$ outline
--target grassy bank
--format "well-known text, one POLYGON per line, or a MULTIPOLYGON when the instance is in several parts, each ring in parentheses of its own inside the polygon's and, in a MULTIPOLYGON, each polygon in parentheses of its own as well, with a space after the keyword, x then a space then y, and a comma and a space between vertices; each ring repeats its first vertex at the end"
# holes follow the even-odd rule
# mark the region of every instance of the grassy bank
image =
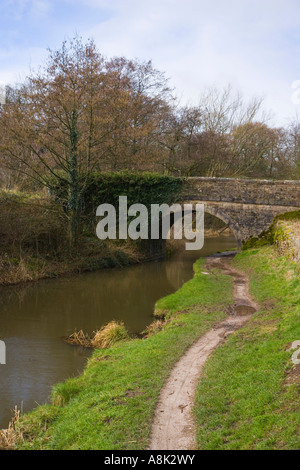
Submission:
POLYGON ((201 275, 202 259, 195 264, 195 276, 177 292, 159 301, 157 307, 169 313, 166 319, 155 322, 144 339, 134 339, 121 342, 108 349, 95 351, 87 366, 83 375, 55 386, 52 395, 52 404, 39 407, 31 413, 24 416, 16 426, 18 436, 23 436, 16 444, 19 449, 146 449, 153 415, 160 390, 174 364, 189 346, 198 338, 224 317, 224 307, 232 302, 232 278, 218 273, 214 276, 201 275), (193 291, 196 297, 190 297, 193 291))
MULTIPOLYGON (((133 202, 139 197, 146 202, 152 200, 158 202, 171 201, 181 184, 177 179, 148 174, 112 174, 108 175, 102 174, 104 180, 98 189, 94 187, 90 195, 90 199, 85 208, 87 215, 82 216, 82 228, 77 246, 70 250, 68 229, 70 221, 63 205, 58 203, 56 198, 49 196, 45 191, 32 193, 0 190, 0 286, 4 286, 73 274, 108 268, 121 267, 156 259, 160 256, 160 247, 137 242, 130 240, 98 240, 95 232, 97 223, 94 209, 102 199, 117 204, 116 200, 118 191, 122 193, 128 191, 133 202), (138 191, 132 184, 131 178, 141 179, 138 191), (164 186, 165 196, 158 189, 168 183, 168 191, 164 186), (118 181, 118 190, 114 185, 118 181)), ((208 215, 206 222, 209 231, 206 236, 218 234, 220 230, 224 230, 224 223, 218 219, 208 215)), ((185 240, 172 240, 166 240, 166 247, 169 254, 185 249, 185 240)))
POLYGON ((195 411, 197 419, 197 438, 199 449, 300 449, 300 366, 295 366, 291 360, 292 352, 288 350, 292 342, 300 339, 300 307, 299 300, 300 294, 299 267, 283 256, 279 256, 275 247, 268 246, 243 252, 234 259, 234 266, 250 274, 251 282, 251 294, 260 303, 261 308, 243 329, 237 332, 221 347, 216 350, 206 364, 203 378, 198 387, 195 411))
POLYGON ((84 230, 80 238, 78 246, 74 250, 70 250, 67 231, 68 221, 63 210, 48 197, 40 193, 30 194, 16 192, 0 191, 0 285, 4 286, 26 282, 35 281, 40 279, 57 277, 63 275, 108 268, 125 266, 146 260, 147 256, 131 241, 120 241, 100 240, 90 231, 84 230))
MULTIPOLYGON (((107 349, 95 350, 82 376, 54 386, 50 404, 42 406, 17 420, 11 432, 10 445, 18 449, 87 449, 120 450, 147 449, 153 415, 160 390, 175 363, 193 342, 226 316, 225 309, 232 301, 232 278, 215 271, 210 277, 202 273, 204 260, 198 260, 194 267, 195 277, 173 294, 157 301, 155 312, 158 318, 151 326, 143 338, 124 340, 107 349)), ((198 385, 195 409, 197 424, 197 444, 199 449, 238 449, 242 450, 263 449, 299 449, 300 445, 300 365, 294 365, 291 360, 292 353, 289 349, 294 341, 300 340, 300 295, 299 266, 278 253, 276 246, 263 246, 240 253, 232 262, 234 267, 248 273, 251 281, 251 294, 262 307, 241 330, 237 331, 220 347, 214 352, 205 365, 203 377, 198 385)))
POLYGON ((27 191, 0 189, 0 285, 10 285, 69 273, 89 271, 111 267, 122 266, 158 258, 163 250, 159 242, 148 244, 146 240, 140 241, 124 240, 100 241, 96 236, 96 227, 99 220, 96 216, 96 208, 101 204, 112 204, 117 210, 119 203, 119 197, 126 195, 128 206, 137 203, 143 204, 149 209, 152 204, 170 204, 176 202, 180 196, 184 179, 151 172, 95 172, 87 174, 78 173, 76 183, 70 184, 70 173, 61 172, 56 169, 52 175, 43 175, 42 181, 46 186, 29 186, 27 191), (71 196, 73 191, 77 193, 76 197, 71 196))

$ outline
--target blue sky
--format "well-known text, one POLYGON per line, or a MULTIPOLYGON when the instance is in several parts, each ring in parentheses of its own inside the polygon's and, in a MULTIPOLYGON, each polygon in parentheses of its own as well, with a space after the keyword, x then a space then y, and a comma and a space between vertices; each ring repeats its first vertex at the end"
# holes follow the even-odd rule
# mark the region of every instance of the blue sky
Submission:
POLYGON ((47 48, 55 49, 60 47, 63 40, 78 34, 85 40, 92 36, 102 54, 108 57, 124 55, 128 58, 151 59, 155 67, 165 72, 182 103, 198 104, 204 89, 210 86, 223 87, 230 83, 247 98, 254 96, 264 97, 266 109, 274 112, 270 125, 285 125, 300 112, 300 104, 292 101, 292 94, 298 89, 292 90, 292 83, 300 79, 300 0, 292 0, 171 0, 0 0, 0 84, 18 81, 29 73, 30 68, 36 69, 47 56, 47 48))

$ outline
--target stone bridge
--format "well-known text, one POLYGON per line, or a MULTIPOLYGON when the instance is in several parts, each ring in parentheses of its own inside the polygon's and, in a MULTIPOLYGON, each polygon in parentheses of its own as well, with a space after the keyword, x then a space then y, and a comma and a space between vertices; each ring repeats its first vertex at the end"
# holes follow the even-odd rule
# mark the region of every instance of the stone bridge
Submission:
POLYGON ((184 196, 182 202, 189 203, 203 203, 205 207, 205 212, 213 215, 224 221, 233 232, 237 240, 240 249, 242 242, 253 236, 257 236, 270 226, 275 216, 290 211, 300 210, 300 181, 294 180, 289 181, 285 180, 260 180, 202 177, 193 177, 187 179, 183 191, 184 196))

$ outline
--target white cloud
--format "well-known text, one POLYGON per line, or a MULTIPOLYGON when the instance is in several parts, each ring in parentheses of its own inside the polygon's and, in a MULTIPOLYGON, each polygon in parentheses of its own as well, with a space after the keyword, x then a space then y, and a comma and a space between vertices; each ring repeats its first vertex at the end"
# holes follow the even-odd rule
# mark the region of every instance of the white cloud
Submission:
MULTIPOLYGON (((51 20, 55 31, 56 13, 60 11, 58 5, 69 4, 70 8, 82 6, 86 7, 86 14, 92 27, 80 29, 80 17, 76 26, 76 31, 85 38, 93 37, 101 52, 108 57, 124 55, 129 58, 152 59, 155 67, 166 72, 182 101, 197 103, 204 87, 214 85, 221 87, 231 83, 248 97, 256 95, 265 97, 267 107, 273 109, 281 122, 288 116, 293 115, 297 110, 292 100, 291 82, 300 79, 298 64, 300 49, 300 36, 299 32, 300 4, 299 0, 212 0, 151 0, 69 0, 55 1, 45 0, 4 0, 4 4, 12 6, 17 16, 31 15, 31 19, 42 18, 54 12, 51 20)), ((12 72, 30 63, 36 67, 39 59, 44 56, 40 48, 42 38, 36 37, 36 48, 13 50, 14 63, 12 72)), ((75 32, 75 27, 65 17, 65 36, 75 32)), ((9 73, 8 69, 2 69, 1 76, 9 73)), ((0 59, 7 51, 0 51, 0 59)), ((59 43, 65 38, 56 38, 59 43)), ((51 49, 57 45, 49 43, 51 49)))
POLYGON ((201 0, 154 0, 150 2, 141 0, 88 0, 89 4, 109 9, 112 13, 110 19, 88 30, 86 34, 93 36, 101 50, 108 56, 122 55, 144 59, 153 59, 154 65, 167 73, 182 99, 196 102, 205 85, 225 86, 229 81, 248 96, 254 95, 265 96, 267 106, 273 108, 276 114, 281 115, 282 120, 296 111, 291 99, 291 83, 298 78, 295 59, 300 47, 299 38, 294 37, 296 29, 299 29, 300 3, 296 0, 246 0, 242 1, 238 0, 212 0, 208 3, 201 0))
POLYGON ((51 9, 51 3, 47 0, 31 0, 31 4, 30 11, 31 16, 35 18, 41 18, 47 16, 51 9))
POLYGON ((51 8, 51 4, 50 0, 4 0, 4 1, 1 7, 3 11, 5 11, 11 15, 15 20, 23 20, 24 16, 28 16, 33 19, 41 19, 47 15, 51 8))
MULTIPOLYGON (((45 59, 47 55, 47 51, 43 48, 35 47, 29 48, 12 48, 8 51, 6 51, 6 59, 11 59, 6 61, 6 65, 2 65, 0 68, 0 82, 8 84, 21 83, 30 73, 31 69, 37 69, 39 65, 41 65, 45 59)), ((3 52, 0 48, 0 62, 3 55, 3 52)))

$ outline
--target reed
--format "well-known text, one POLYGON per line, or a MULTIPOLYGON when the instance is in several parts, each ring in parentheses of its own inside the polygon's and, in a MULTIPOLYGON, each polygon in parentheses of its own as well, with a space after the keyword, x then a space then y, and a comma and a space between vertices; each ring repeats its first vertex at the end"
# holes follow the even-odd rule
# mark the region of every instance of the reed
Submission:
POLYGON ((20 420, 20 413, 21 415, 20 409, 19 411, 16 405, 14 409, 14 414, 12 419, 9 424, 7 429, 0 430, 0 450, 13 450, 18 442, 23 441, 23 436, 22 432, 18 428, 18 424, 20 420))
POLYGON ((70 344, 71 344, 88 348, 103 349, 113 346, 116 342, 130 338, 123 322, 112 321, 95 332, 93 338, 91 338, 81 330, 79 332, 75 332, 71 335, 64 340, 70 344))
POLYGON ((110 347, 117 342, 130 338, 123 322, 111 321, 106 325, 96 332, 91 342, 93 347, 99 349, 105 349, 110 347))

